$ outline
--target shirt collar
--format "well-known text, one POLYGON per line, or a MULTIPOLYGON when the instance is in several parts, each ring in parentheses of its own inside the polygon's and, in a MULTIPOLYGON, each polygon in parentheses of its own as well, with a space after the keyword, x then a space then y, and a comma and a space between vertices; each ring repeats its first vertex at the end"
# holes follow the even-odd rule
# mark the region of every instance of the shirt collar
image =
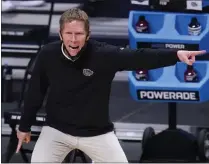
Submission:
POLYGON ((72 57, 69 55, 65 53, 64 49, 64 45, 62 42, 61 47, 61 49, 62 53, 66 59, 67 58, 69 60, 73 61, 73 62, 77 60, 80 56, 79 54, 74 57, 72 57))

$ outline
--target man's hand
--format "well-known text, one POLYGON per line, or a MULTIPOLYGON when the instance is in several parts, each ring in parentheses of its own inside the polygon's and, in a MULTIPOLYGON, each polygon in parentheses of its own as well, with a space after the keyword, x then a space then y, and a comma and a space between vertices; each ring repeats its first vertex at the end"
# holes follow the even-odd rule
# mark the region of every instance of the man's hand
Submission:
POLYGON ((177 53, 177 55, 178 57, 181 62, 185 62, 186 64, 191 65, 195 62, 195 56, 200 55, 206 53, 206 52, 205 50, 199 51, 191 51, 179 50, 177 53))
POLYGON ((26 142, 24 143, 29 143, 31 138, 31 133, 29 132, 25 132, 17 131, 18 145, 16 151, 16 153, 18 153, 23 143, 26 142))

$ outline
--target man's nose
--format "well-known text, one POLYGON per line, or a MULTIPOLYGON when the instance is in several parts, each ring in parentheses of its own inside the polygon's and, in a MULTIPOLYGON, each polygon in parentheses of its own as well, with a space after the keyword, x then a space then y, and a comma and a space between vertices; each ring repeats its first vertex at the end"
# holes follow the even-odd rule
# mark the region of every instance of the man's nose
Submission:
POLYGON ((72 42, 75 42, 76 40, 76 35, 74 33, 72 36, 72 42))

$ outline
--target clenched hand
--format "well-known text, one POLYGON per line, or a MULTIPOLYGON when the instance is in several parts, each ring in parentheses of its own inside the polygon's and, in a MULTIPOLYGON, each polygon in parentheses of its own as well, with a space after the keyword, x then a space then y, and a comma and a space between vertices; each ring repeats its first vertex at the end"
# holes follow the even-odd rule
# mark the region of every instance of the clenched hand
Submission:
POLYGON ((25 132, 17 131, 18 145, 17 146, 16 153, 18 153, 23 143, 29 143, 31 138, 31 133, 29 132, 25 132))
POLYGON ((184 62, 188 65, 192 65, 195 61, 195 56, 205 54, 206 52, 205 50, 199 51, 193 51, 179 50, 177 53, 177 55, 180 61, 183 62, 184 62))

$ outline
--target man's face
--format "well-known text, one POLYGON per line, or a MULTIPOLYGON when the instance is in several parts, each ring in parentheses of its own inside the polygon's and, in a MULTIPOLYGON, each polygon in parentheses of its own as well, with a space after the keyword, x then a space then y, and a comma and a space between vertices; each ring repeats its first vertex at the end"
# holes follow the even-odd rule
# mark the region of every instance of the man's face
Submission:
POLYGON ((86 30, 85 29, 85 25, 83 21, 75 20, 73 20, 73 21, 65 23, 62 30, 61 31, 61 39, 62 39, 65 46, 68 52, 71 56, 76 56, 81 49, 85 44, 86 40, 88 40, 88 34, 86 30))

